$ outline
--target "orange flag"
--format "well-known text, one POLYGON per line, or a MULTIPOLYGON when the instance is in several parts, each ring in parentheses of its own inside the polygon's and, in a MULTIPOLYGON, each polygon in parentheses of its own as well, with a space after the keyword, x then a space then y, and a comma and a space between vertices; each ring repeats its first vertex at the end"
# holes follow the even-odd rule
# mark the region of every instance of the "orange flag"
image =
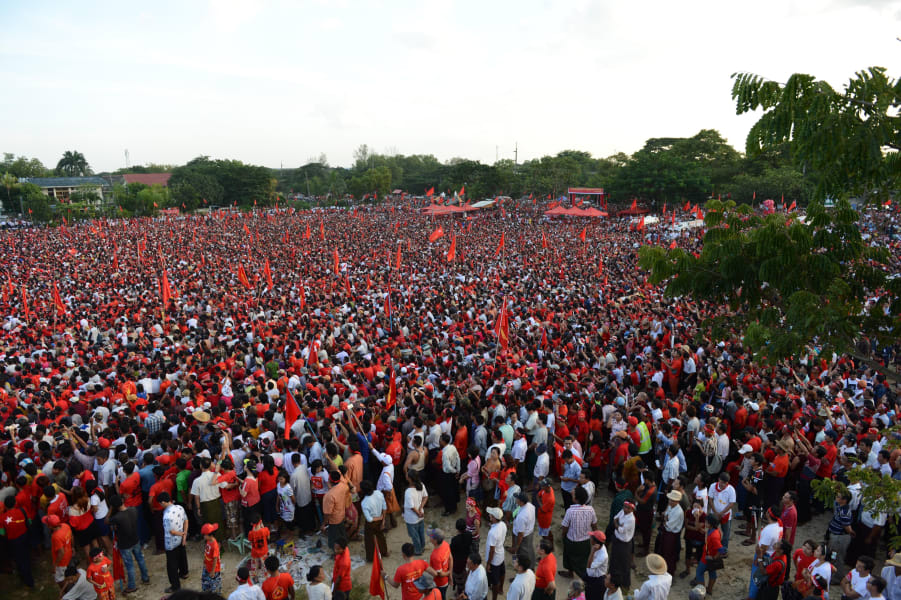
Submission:
POLYGON ((320 223, 320 240, 324 240, 324 224, 321 220, 320 223))
POLYGON ((243 265, 239 265, 238 270, 238 277, 239 281, 244 287, 251 290, 253 286, 252 286, 248 279, 245 271, 243 265))
POLYGON ((160 280, 160 291, 164 308, 168 306, 171 300, 172 295, 166 272, 164 271, 160 280))
POLYGON ((399 242, 397 247, 396 256, 396 265, 395 267, 398 271, 401 267, 401 261, 402 257, 401 250, 401 243, 399 242))
POLYGON ((303 415, 298 405, 289 389, 286 389, 287 398, 285 408, 285 439, 289 439, 290 437, 292 425, 303 415))
POLYGON ((582 243, 586 242, 587 231, 587 227, 586 226, 580 234, 579 237, 582 243))
POLYGON ((507 350, 509 343, 509 325, 507 312, 507 301, 505 297, 496 325, 496 332, 498 339, 498 344, 502 350, 507 350))
POLYGON ((53 302, 59 314, 66 314, 66 309, 65 305, 62 301, 55 280, 52 284, 52 296, 53 302))
POLYGON ((336 248, 334 251, 334 272, 337 276, 340 273, 339 262, 340 264, 338 251, 336 248))
POLYGON ((504 247, 505 241, 505 233, 502 231, 500 239, 494 255, 496 257, 500 254, 504 247))
POLYGON ((386 410, 390 410, 395 405, 397 397, 396 380, 395 371, 394 373, 393 365, 389 365, 388 371, 389 383, 389 391, 386 400, 386 410))
POLYGON ((790 212, 794 211, 796 208, 796 201, 793 201, 789 207, 788 210, 790 212))
POLYGON ((300 310, 302 313, 305 307, 305 293, 303 284, 301 283, 299 289, 300 310))
POLYGON ((274 286, 270 264, 268 257, 265 262, 264 269, 264 273, 269 290, 273 290, 274 286))
POLYGON ((599 276, 603 273, 604 269, 604 265, 603 258, 599 258, 598 271, 598 276, 599 276))
POLYGON ((304 239, 311 239, 311 234, 310 227, 309 223, 307 223, 304 235, 304 239))
POLYGON ((542 232, 542 242, 541 240, 542 248, 546 248, 548 247, 547 244, 546 237, 544 232, 542 232))
POLYGON ((446 257, 448 262, 454 262, 456 255, 456 238, 454 234, 446 257))

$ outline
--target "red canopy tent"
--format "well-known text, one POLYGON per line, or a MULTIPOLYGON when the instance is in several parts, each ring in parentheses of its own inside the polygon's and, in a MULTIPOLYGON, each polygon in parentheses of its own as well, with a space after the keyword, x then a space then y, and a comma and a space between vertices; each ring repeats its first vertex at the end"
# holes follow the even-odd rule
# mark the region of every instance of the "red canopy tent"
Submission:
POLYGON ((617 212, 617 216, 621 217, 626 216, 639 216, 647 214, 651 211, 647 208, 635 206, 637 207, 622 210, 617 212))
POLYGON ((590 217, 595 218, 608 216, 607 213, 594 208, 582 209, 574 207, 565 208, 560 205, 545 212, 544 214, 548 216, 567 216, 590 217))
POLYGON ((606 211, 607 207, 607 199, 608 195, 603 188, 572 187, 568 189, 568 194, 572 205, 575 206, 577 197, 587 197, 598 196, 598 204, 603 206, 606 211))

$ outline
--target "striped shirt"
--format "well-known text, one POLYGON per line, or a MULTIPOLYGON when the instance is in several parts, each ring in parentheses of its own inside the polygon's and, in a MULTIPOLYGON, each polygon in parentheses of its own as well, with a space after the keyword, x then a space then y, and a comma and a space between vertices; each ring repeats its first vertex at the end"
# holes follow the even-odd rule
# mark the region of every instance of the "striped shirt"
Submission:
POLYGON ((562 527, 568 527, 567 539, 574 542, 578 542, 587 540, 591 531, 595 528, 597 520, 596 514, 594 510, 591 506, 577 504, 573 504, 567 509, 561 524, 562 527))
POLYGON ((847 534, 845 527, 850 526, 852 522, 851 508, 849 504, 842 506, 836 502, 834 508, 834 514, 832 519, 829 524, 828 529, 829 533, 833 535, 842 535, 847 534))

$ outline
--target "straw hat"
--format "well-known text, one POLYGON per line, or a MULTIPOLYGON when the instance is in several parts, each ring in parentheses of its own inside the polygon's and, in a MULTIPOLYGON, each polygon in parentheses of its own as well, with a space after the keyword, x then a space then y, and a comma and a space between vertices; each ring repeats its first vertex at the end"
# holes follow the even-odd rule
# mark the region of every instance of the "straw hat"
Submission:
POLYGON ((200 423, 204 423, 209 422, 210 418, 210 414, 202 410, 195 410, 192 414, 194 420, 200 423))
POLYGON ((652 553, 647 555, 646 560, 646 564, 649 571, 653 574, 661 575, 667 572, 667 564, 664 558, 658 554, 652 553))
POLYGON ((682 498, 682 494, 680 491, 676 490, 672 490, 667 494, 667 498, 672 501, 679 502, 680 502, 682 498))
POLYGON ((885 561, 885 565, 889 565, 897 567, 901 567, 901 552, 893 554, 891 558, 885 561))

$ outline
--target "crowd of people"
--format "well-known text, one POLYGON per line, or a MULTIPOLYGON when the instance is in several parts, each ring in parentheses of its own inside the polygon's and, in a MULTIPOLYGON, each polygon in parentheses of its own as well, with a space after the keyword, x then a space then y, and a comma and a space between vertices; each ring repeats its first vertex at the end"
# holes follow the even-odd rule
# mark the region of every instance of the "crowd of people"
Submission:
MULTIPOLYGON (((730 543, 755 547, 747 592, 749 600, 827 598, 830 591, 848 600, 901 600, 901 557, 888 540, 899 515, 879 513, 861 499, 864 484, 852 469, 859 464, 888 478, 901 479, 897 426, 901 395, 888 376, 899 365, 898 347, 885 340, 866 340, 868 361, 823 353, 812 344, 807 355, 775 365, 757 364, 736 333, 716 339, 704 322, 729 310, 694 298, 667 299, 636 265, 640 243, 675 244, 695 253, 701 247, 701 232, 615 220, 585 222, 547 220, 530 200, 484 214, 435 222, 400 202, 350 210, 299 212, 287 210, 156 219, 96 221, 61 227, 0 232, 3 325, 0 329, 0 452, 2 463, 0 567, 16 569, 23 585, 34 586, 33 567, 52 573, 62 600, 110 600, 156 582, 144 553, 166 555, 165 593, 175 600, 197 597, 284 600, 301 584, 280 569, 274 541, 318 534, 332 558, 306 575, 310 600, 347 598, 354 584, 400 587, 403 600, 553 599, 559 594, 579 600, 665 599, 675 578, 691 579, 693 600, 714 592, 718 572, 729 568, 730 543), (370 563, 391 556, 385 533, 402 522, 410 541, 400 546, 401 567, 363 579, 351 573, 351 545, 357 543, 370 563), (249 559, 236 573, 223 576, 219 554, 229 543, 249 546, 249 559), (826 478, 847 483, 832 507, 814 500, 813 483, 826 478), (796 539, 797 527, 831 510, 829 524, 816 539, 796 539), (180 589, 197 566, 187 544, 202 550, 200 592, 180 589), (454 529, 425 526, 438 512, 454 529), (651 574, 643 583, 634 576, 637 562, 651 574), (598 514, 601 496, 610 501, 609 514, 598 514)), ((869 242, 899 250, 891 217, 866 220, 869 242)))

